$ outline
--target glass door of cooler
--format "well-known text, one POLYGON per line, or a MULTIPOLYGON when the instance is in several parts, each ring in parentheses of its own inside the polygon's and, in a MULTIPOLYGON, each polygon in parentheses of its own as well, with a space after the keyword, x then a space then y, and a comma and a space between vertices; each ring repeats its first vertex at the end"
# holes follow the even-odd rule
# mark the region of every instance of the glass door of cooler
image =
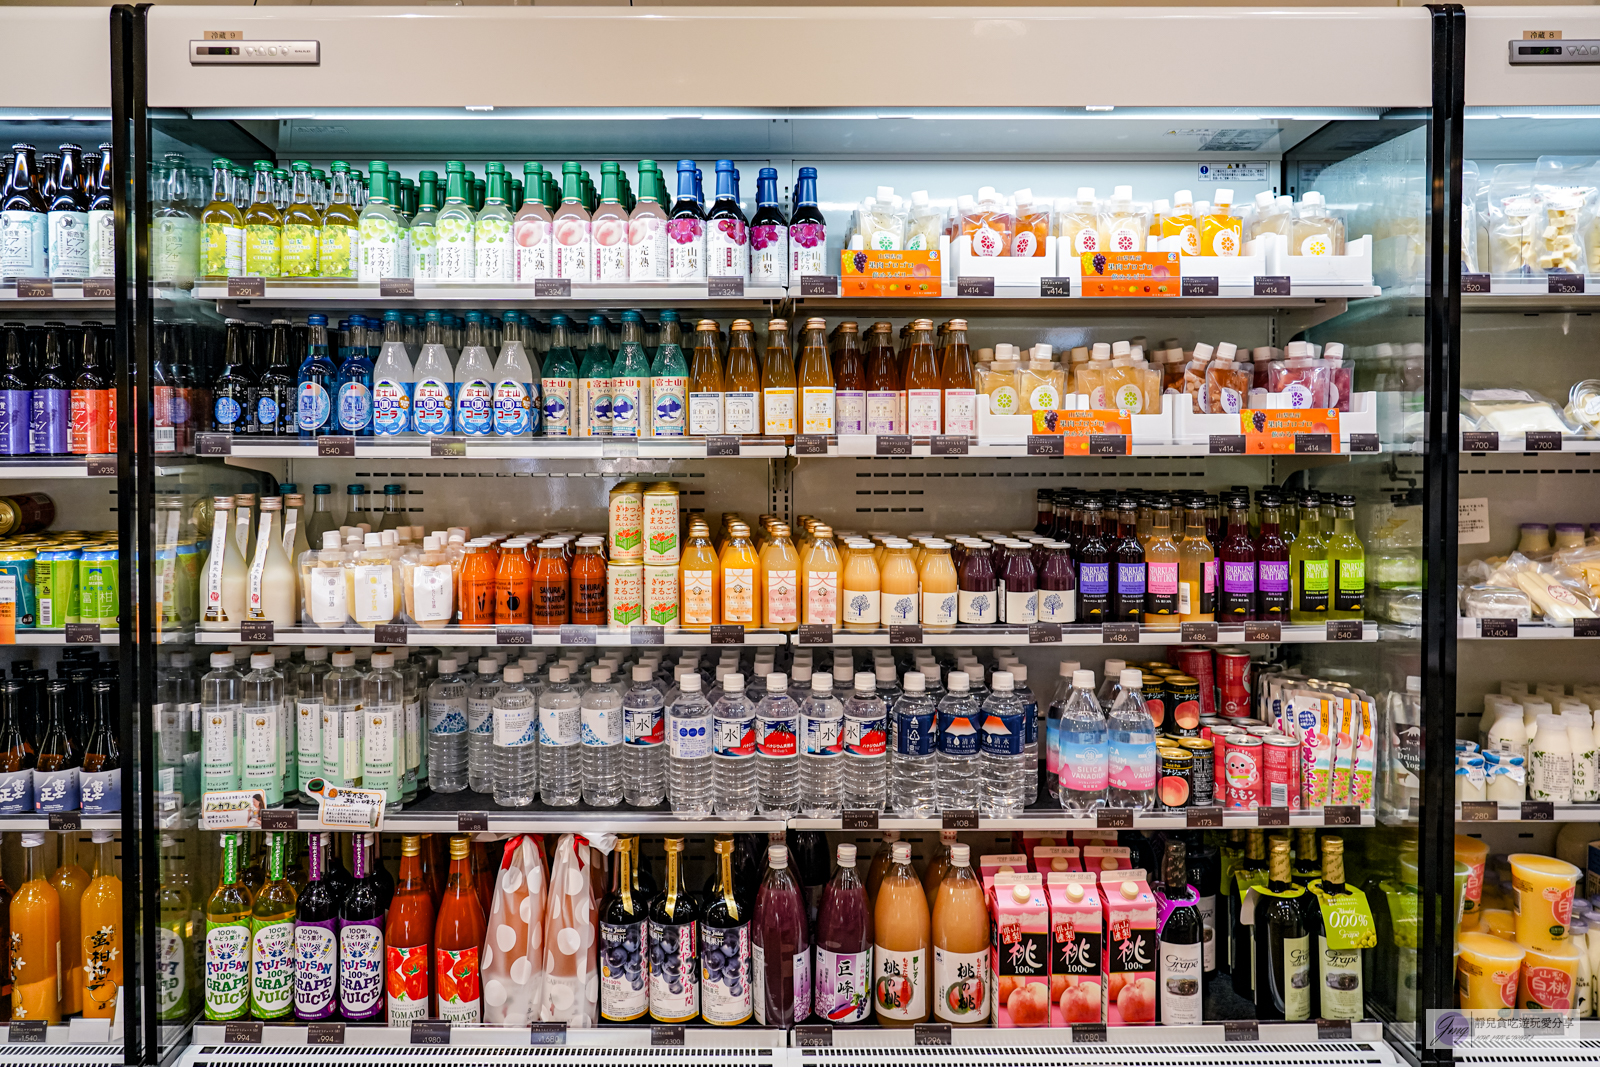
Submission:
MULTIPOLYGON (((1592 1033, 1593 1001, 1584 1001, 1582 981, 1567 981, 1567 961, 1593 943, 1587 903, 1595 889, 1588 831, 1596 799, 1585 748, 1592 720, 1593 657, 1584 653, 1599 605, 1590 581, 1590 492, 1595 447, 1591 372, 1583 354, 1592 326, 1589 289, 1600 266, 1593 226, 1600 124, 1585 77, 1600 23, 1584 18, 1557 18, 1533 27, 1503 9, 1468 12, 1466 41, 1459 406, 1458 665, 1455 693, 1457 769, 1455 859, 1466 886, 1458 914, 1459 994, 1451 1006, 1472 1017, 1480 1039, 1500 1014, 1545 1020, 1557 1055, 1583 1056, 1573 1040, 1592 1033), (1519 986, 1515 997, 1490 1005, 1478 977, 1497 952, 1502 987, 1519 986), (1573 781, 1553 778, 1546 755, 1570 740, 1573 781), (1536 899, 1551 899, 1561 915, 1535 928, 1536 899), (1502 911, 1521 917, 1522 926, 1500 922, 1502 911)), ((1516 1050, 1490 1051, 1457 1040, 1458 1056, 1487 1063, 1516 1050)))
POLYGON ((1296 1044, 1318 1061, 1421 1055, 1414 1023, 1449 985, 1422 931, 1447 896, 1429 872, 1423 717, 1439 689, 1425 577, 1436 511, 1436 304, 1444 108, 1429 65, 1452 31, 1430 11, 1071 13, 740 12, 706 16, 484 9, 304 14, 249 8, 217 16, 156 7, 145 13, 153 302, 154 445, 183 459, 145 514, 174 571, 161 704, 180 710, 161 850, 174 897, 161 925, 207 961, 170 1017, 198 1046, 338 1040, 399 1059, 413 1042, 583 1045, 739 1047, 763 1059, 809 1041, 915 1060, 914 1041, 1042 1047, 1160 1023, 1159 1042, 1296 1044), (1338 82, 1070 88, 1029 68, 997 78, 953 63, 912 95, 771 44, 800 32, 810 39, 903 41, 932 58, 969 54, 974 43, 1065 54, 1180 33, 1216 50, 1302 48, 1308 34, 1361 70, 1338 82), (754 84, 646 78, 665 55, 704 51, 774 58, 754 84), (617 65, 611 78, 562 69, 600 40, 617 65), (435 72, 472 69, 467 95, 435 72))
POLYGON ((134 716, 133 557, 127 546, 138 517, 132 463, 131 359, 124 323, 128 280, 117 219, 126 205, 121 160, 130 149, 112 114, 122 101, 121 26, 104 11, 11 9, 0 15, 0 33, 16 45, 0 120, 6 150, 0 208, 0 375, 0 663, 0 918, 8 947, 0 1011, 17 1062, 100 1064, 137 1063, 142 1049, 138 879, 138 818, 133 789, 122 802, 123 771, 135 782, 137 728, 134 716))

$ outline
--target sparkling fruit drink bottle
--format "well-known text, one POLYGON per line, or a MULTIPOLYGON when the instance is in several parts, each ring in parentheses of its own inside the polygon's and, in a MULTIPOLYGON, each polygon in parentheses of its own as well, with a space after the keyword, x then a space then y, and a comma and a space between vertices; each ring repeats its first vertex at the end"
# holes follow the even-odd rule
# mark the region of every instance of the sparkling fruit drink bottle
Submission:
POLYGON ((1142 698, 1142 674, 1137 668, 1123 670, 1120 677, 1120 692, 1107 717, 1108 743, 1108 807, 1148 810, 1153 806, 1157 773, 1157 759, 1154 726, 1142 698))
POLYGON ((1107 776, 1108 736, 1106 720, 1094 691, 1094 673, 1088 670, 1075 670, 1072 675, 1065 699, 1061 702, 1056 724, 1057 732, 1055 758, 1057 782, 1056 791, 1063 808, 1073 811, 1092 811, 1107 805, 1107 776))

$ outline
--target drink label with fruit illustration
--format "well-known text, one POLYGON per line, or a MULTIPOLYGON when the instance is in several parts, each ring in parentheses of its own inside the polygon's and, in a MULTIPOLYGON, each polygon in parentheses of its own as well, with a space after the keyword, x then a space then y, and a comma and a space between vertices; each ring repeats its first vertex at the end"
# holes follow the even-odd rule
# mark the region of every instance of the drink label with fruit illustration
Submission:
POLYGON ((389 1026, 407 1026, 413 1021, 429 1018, 429 946, 425 945, 404 947, 392 945, 387 947, 386 985, 388 1010, 387 1017, 389 1026))
POLYGON ((987 1018, 989 1006, 987 976, 988 952, 962 953, 948 951, 935 947, 934 952, 934 1015, 937 1020, 958 1023, 980 1021, 987 1018))
POLYGON ((479 950, 476 946, 460 950, 436 949, 436 977, 440 1017, 451 1022, 477 1024, 480 1020, 480 1001, 479 950))
POLYGON ((1125 250, 1085 252, 1079 256, 1083 297, 1170 297, 1180 295, 1180 256, 1178 252, 1144 252, 1125 250))
POLYGON ((648 972, 644 965, 644 954, 648 949, 644 922, 624 924, 601 923, 600 928, 600 1007, 602 1019, 619 1022, 641 1018, 648 1009, 648 972))
POLYGON ((841 251, 841 296, 939 295, 941 291, 941 259, 938 249, 923 251, 895 250, 846 250, 841 251))
POLYGON ((832 1024, 846 1024, 866 1021, 871 1016, 871 1002, 868 995, 867 983, 872 973, 872 953, 871 949, 858 953, 835 953, 819 947, 816 951, 816 968, 817 982, 815 1012, 832 1024))
POLYGON ((751 1019, 753 1009, 751 976, 750 928, 747 924, 723 929, 702 924, 700 929, 703 990, 702 1014, 706 1022, 715 1025, 736 1025, 751 1019))
POLYGON ((700 994, 698 955, 698 923, 692 922, 684 924, 649 923, 648 935, 651 957, 650 975, 648 983, 650 1012, 653 1019, 666 1022, 686 1022, 700 1013, 700 994))
POLYGON ((927 1016, 926 1001, 929 983, 927 949, 905 951, 888 949, 878 944, 874 950, 873 995, 875 1008, 881 1018, 896 1020, 921 1021, 927 1016))
POLYGON ((1298 435, 1328 435, 1331 453, 1340 453, 1340 411, 1336 408, 1245 409, 1239 413, 1242 432, 1246 435, 1246 455, 1292 454, 1297 451, 1296 444, 1298 435))

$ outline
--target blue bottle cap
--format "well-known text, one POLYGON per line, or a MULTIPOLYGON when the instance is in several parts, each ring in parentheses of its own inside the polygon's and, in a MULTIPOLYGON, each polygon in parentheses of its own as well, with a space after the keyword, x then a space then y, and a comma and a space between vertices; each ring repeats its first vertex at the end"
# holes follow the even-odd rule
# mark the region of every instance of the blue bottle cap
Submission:
POLYGON ((386 323, 392 321, 397 322, 402 321, 402 313, 397 310, 389 310, 384 312, 384 320, 386 323))
POLYGON ((325 326, 327 321, 326 316, 322 314, 313 314, 308 316, 307 322, 309 326, 325 326))

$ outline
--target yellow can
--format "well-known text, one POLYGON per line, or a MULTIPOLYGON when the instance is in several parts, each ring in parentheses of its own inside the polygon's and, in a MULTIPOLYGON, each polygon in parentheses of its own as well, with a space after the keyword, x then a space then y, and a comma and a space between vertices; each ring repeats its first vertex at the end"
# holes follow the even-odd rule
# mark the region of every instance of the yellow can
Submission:
POLYGON ((643 526, 643 486, 637 482, 624 482, 613 488, 609 495, 608 553, 610 559, 640 561, 644 553, 643 526))
POLYGON ((643 569, 644 609, 644 622, 653 625, 659 625, 669 632, 680 628, 680 609, 679 566, 675 564, 656 566, 646 564, 643 569))
POLYGON ((612 560, 607 566, 607 612, 608 628, 612 630, 628 630, 631 626, 649 621, 644 618, 644 568, 642 563, 612 560))
POLYGON ((642 500, 643 562, 647 565, 675 564, 680 560, 679 511, 678 489, 673 483, 661 482, 652 485, 644 491, 642 500))

